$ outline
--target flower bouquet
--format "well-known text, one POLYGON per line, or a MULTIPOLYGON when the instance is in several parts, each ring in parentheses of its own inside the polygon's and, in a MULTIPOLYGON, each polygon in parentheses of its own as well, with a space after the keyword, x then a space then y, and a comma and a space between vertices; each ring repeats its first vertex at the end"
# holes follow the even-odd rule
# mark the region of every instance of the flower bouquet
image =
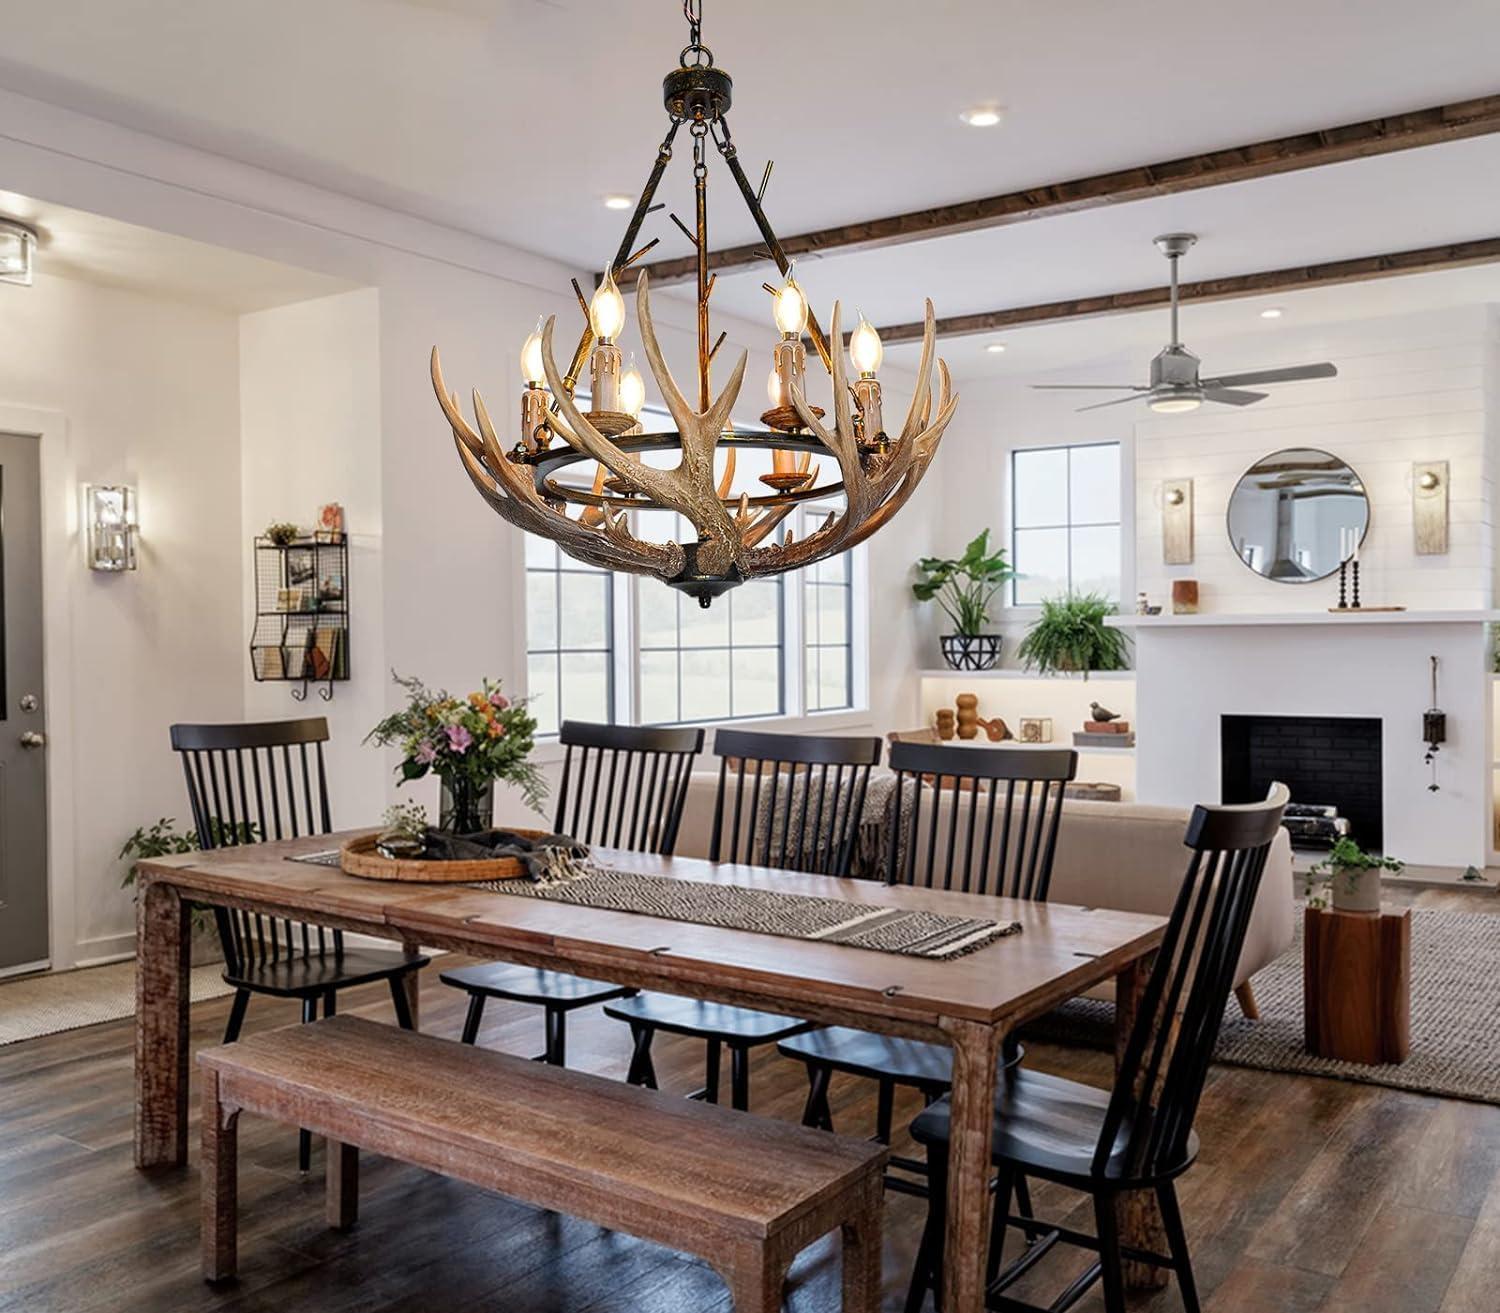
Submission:
POLYGON ((497 779, 517 785, 529 807, 539 808, 547 793, 544 777, 530 760, 537 720, 526 710, 525 699, 511 700, 501 692, 499 681, 485 680, 480 689, 463 698, 428 689, 420 680, 393 675, 394 681, 407 692, 407 707, 382 719, 364 741, 398 748, 403 755, 397 770, 403 783, 435 774, 442 780, 452 805, 441 826, 454 835, 473 834, 488 827, 480 803, 497 779))

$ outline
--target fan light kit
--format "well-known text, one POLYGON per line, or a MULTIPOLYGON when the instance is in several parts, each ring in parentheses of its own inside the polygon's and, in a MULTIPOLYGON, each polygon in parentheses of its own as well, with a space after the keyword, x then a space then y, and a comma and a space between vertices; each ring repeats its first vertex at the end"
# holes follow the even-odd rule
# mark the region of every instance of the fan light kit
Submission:
POLYGON ((850 383, 845 367, 839 303, 835 302, 825 336, 760 205, 772 170, 768 162, 758 189, 746 176, 728 127, 733 83, 701 41, 701 0, 685 0, 690 39, 662 86, 670 124, 616 254, 589 302, 573 284, 586 323, 565 371, 555 358, 556 316, 539 323, 521 350, 520 440, 505 451, 481 396, 472 395, 477 432, 444 381, 436 347, 430 360, 434 387, 468 477, 496 513, 523 530, 553 540, 568 555, 601 568, 654 576, 709 606, 713 599, 748 579, 794 570, 853 548, 888 522, 916 490, 957 407, 946 363, 938 359, 936 398, 933 387, 935 315, 928 300, 915 390, 903 426, 887 435, 877 374, 884 354, 876 329, 860 315, 849 349, 857 377, 850 383), (697 264, 697 399, 691 406, 665 364, 652 321, 647 271, 638 274, 636 301, 641 346, 676 429, 643 434, 639 421, 645 383, 633 364, 623 370, 619 338, 626 325, 626 304, 616 279, 658 242, 633 248, 684 125, 691 139, 695 204, 693 229, 671 216, 693 245, 697 264), (743 351, 715 399, 709 371, 725 333, 712 342, 708 309, 714 281, 708 274, 707 146, 711 142, 721 156, 784 281, 769 285, 777 330, 763 431, 740 430, 729 424, 747 365, 743 351), (684 517, 696 532, 696 541, 658 543, 637 538, 631 512, 664 509, 684 517), (833 499, 843 504, 805 538, 770 541, 774 530, 802 503, 833 499), (832 380, 833 423, 806 395, 804 332, 808 334, 832 380), (758 479, 767 491, 734 490, 736 448, 769 453, 771 469, 758 479), (585 362, 591 371, 590 410, 580 411, 573 394, 585 362), (593 463, 591 482, 563 477, 570 467, 593 463), (817 456, 832 457, 839 477, 821 480, 817 456), (676 452, 678 463, 665 468, 645 458, 676 452))
POLYGON ((1032 385, 1039 390, 1090 390, 1123 391, 1130 395, 1078 408, 1081 412, 1143 399, 1155 413, 1178 414, 1195 410, 1205 401, 1242 408, 1265 399, 1268 393, 1246 390, 1242 386, 1335 377, 1338 369, 1329 362, 1220 375, 1204 379, 1200 377, 1200 359, 1184 346, 1179 337, 1179 260, 1198 240, 1193 233, 1173 233, 1155 238, 1155 245, 1167 257, 1170 267, 1170 288, 1171 341, 1151 362, 1148 385, 1058 384, 1032 385))

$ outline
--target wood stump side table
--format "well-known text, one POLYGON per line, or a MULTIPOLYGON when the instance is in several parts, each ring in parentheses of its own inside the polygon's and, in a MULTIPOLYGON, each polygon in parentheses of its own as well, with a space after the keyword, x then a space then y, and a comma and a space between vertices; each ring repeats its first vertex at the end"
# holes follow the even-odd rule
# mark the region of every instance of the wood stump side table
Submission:
POLYGON ((1410 1044, 1410 913, 1351 912, 1307 908, 1304 915, 1304 991, 1305 1047, 1315 1056, 1371 1065, 1401 1062, 1408 1056, 1410 1044))

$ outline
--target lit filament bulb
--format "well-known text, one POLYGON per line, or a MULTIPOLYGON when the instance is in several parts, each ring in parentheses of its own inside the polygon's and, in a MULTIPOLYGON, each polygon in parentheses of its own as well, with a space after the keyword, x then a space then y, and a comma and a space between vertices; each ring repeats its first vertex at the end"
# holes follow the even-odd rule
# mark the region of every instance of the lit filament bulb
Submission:
POLYGON ((538 318, 536 328, 528 337, 523 345, 520 356, 522 377, 528 387, 539 388, 543 386, 544 370, 542 355, 542 320, 538 318))
POLYGON ((786 280, 774 299, 774 318, 779 331, 787 338, 800 338, 807 325, 809 315, 808 304, 800 286, 795 279, 793 269, 789 268, 786 280))
POLYGON ((590 304, 590 321, 595 336, 602 342, 613 342, 623 328, 625 320, 625 303, 610 269, 594 294, 590 304))
POLYGON ((877 372, 883 359, 883 346, 877 331, 861 313, 858 323, 850 338, 850 357, 855 368, 863 377, 873 378, 877 372))
POLYGON ((619 381, 619 402, 621 410, 638 420, 645 402, 645 390, 643 377, 636 366, 633 352, 619 381))

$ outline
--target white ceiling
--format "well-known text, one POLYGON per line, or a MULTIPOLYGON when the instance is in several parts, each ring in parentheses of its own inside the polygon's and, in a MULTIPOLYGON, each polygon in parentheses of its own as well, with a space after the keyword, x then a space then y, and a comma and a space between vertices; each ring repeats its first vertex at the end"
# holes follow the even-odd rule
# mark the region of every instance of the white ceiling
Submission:
MULTIPOLYGON (((734 136, 753 179, 769 152, 777 159, 766 208, 782 233, 884 215, 1500 91, 1500 7, 1492 0, 1259 0, 1258 4, 1010 0, 845 0, 841 3, 705 0, 704 38, 735 79, 734 136), (1006 106, 1001 128, 972 130, 957 119, 964 106, 987 100, 1006 106)), ((639 188, 666 124, 658 86, 686 39, 678 0, 159 0, 0 0, 0 85, 588 268, 612 255, 626 216, 603 209, 601 196, 639 188)), ((804 262, 799 271, 821 313, 836 295, 883 323, 918 318, 924 293, 947 315, 1159 284, 1164 270, 1149 238, 1174 227, 1203 234, 1184 271, 1196 279, 1500 233, 1500 139, 1482 139, 910 246, 804 262)), ((753 241, 755 233, 721 168, 714 168, 713 244, 753 241)), ((721 280, 715 306, 764 318, 763 269, 721 280)), ((662 197, 688 215, 690 178, 683 141, 662 197)), ((685 254, 686 244, 662 212, 648 221, 661 257, 685 254)), ((955 363, 980 347, 951 343, 955 363)))
POLYGON ((352 289, 353 283, 235 251, 0 191, 0 215, 20 220, 38 231, 37 269, 44 274, 86 281, 241 314, 352 289))

